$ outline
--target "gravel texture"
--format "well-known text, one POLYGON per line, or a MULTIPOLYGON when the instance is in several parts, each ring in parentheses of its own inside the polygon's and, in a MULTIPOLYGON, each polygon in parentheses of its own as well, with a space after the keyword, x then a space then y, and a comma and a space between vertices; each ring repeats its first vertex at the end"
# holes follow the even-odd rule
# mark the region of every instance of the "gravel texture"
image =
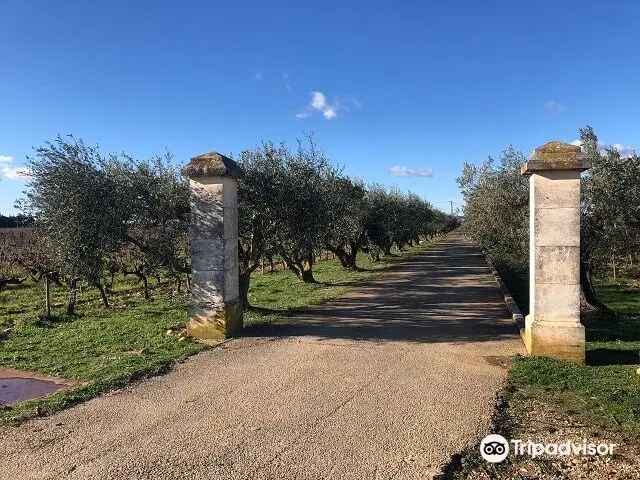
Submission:
POLYGON ((45 478, 86 479, 365 479, 420 479, 433 477, 451 455, 471 445, 488 432, 496 394, 504 384, 508 359, 524 349, 492 276, 479 250, 455 233, 438 244, 350 294, 307 313, 273 325, 245 329, 243 336, 191 358, 168 374, 104 396, 46 418, 31 420, 17 427, 0 427, 0 478, 11 480, 45 478))

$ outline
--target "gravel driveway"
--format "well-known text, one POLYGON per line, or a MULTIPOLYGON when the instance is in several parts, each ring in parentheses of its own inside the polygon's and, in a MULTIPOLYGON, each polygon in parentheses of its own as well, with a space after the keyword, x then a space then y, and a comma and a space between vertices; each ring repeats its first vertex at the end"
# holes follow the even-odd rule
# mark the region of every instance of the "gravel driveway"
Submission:
POLYGON ((454 232, 442 242, 346 296, 297 317, 270 326, 245 329, 244 336, 191 358, 168 374, 88 402, 46 418, 32 420, 18 427, 0 427, 0 478, 9 480, 45 478, 84 479, 418 479, 430 478, 449 457, 486 434, 496 395, 506 376, 505 360, 524 351, 516 327, 511 323, 499 291, 479 251, 454 232))

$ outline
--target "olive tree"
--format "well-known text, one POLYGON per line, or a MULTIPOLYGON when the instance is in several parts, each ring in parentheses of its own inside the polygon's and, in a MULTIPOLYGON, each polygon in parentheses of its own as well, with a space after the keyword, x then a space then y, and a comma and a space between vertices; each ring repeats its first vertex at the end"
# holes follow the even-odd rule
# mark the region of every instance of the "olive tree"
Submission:
POLYGON ((275 193, 278 204, 276 215, 277 226, 275 240, 275 249, 286 265, 303 282, 311 283, 315 282, 312 269, 315 253, 322 248, 329 226, 329 201, 324 194, 325 190, 324 183, 332 178, 336 173, 335 169, 315 144, 311 135, 308 135, 306 144, 300 141, 296 153, 286 155, 282 172, 283 184, 275 193))
POLYGON ((367 190, 365 197, 367 218, 366 219, 368 246, 368 250, 371 256, 377 259, 380 253, 391 254, 391 249, 394 239, 393 235, 395 224, 395 212, 393 196, 388 191, 385 187, 379 184, 372 184, 367 190))
POLYGON ((123 273, 136 275, 143 283, 145 296, 148 297, 147 274, 156 274, 159 267, 172 275, 189 271, 184 239, 188 228, 188 187, 186 182, 170 164, 171 155, 138 161, 127 155, 102 157, 97 147, 87 146, 82 140, 59 138, 36 149, 36 156, 27 160, 31 178, 21 207, 34 216, 36 230, 45 243, 52 260, 67 279, 69 287, 68 313, 74 313, 77 281, 84 280, 98 289, 105 306, 108 302, 102 279, 103 273, 118 262, 123 273))
POLYGON ((238 162, 245 174, 238 184, 239 232, 239 278, 240 296, 244 309, 249 308, 248 293, 251 275, 258 267, 263 256, 273 257, 276 248, 276 235, 279 225, 280 209, 284 207, 279 202, 284 196, 280 191, 287 188, 285 170, 286 159, 290 155, 286 145, 275 146, 272 142, 264 142, 261 147, 242 151, 238 162))
POLYGON ((159 268, 175 279, 189 272, 189 261, 185 246, 188 229, 189 195, 188 183, 171 164, 172 156, 167 152, 163 157, 158 156, 147 160, 137 160, 125 153, 120 157, 112 155, 106 162, 107 173, 112 182, 123 205, 124 215, 120 239, 122 252, 127 255, 119 255, 119 267, 122 274, 135 275, 143 285, 145 298, 149 297, 147 276, 152 275, 158 277, 159 268))
POLYGON ((636 254, 640 249, 640 163, 640 159, 635 153, 624 157, 614 148, 600 148, 597 137, 590 126, 580 129, 581 142, 584 151, 590 158, 592 166, 583 179, 581 206, 582 217, 581 230, 582 236, 581 247, 581 275, 585 289, 584 293, 590 303, 602 306, 594 292, 591 280, 593 270, 611 264, 615 276, 616 262, 618 258, 636 254))
POLYGON ((526 160, 522 153, 510 146, 499 155, 498 162, 490 157, 480 165, 464 163, 462 175, 456 179, 465 201, 463 229, 473 238, 486 249, 502 257, 523 268, 528 265, 529 205, 529 187, 527 179, 520 174, 520 167, 526 160))
POLYGON ((68 141, 59 137, 53 142, 48 142, 42 147, 36 148, 36 156, 28 159, 27 165, 30 171, 30 179, 26 196, 22 206, 34 216, 36 230, 44 240, 54 262, 67 278, 69 293, 67 313, 73 314, 75 306, 77 281, 84 279, 99 290, 104 305, 108 307, 108 301, 101 281, 105 258, 118 249, 123 230, 126 209, 118 195, 118 191, 109 177, 105 168, 105 160, 101 157, 97 148, 72 139, 68 141))
MULTIPOLYGON (((637 253, 640 246, 640 160, 635 154, 623 157, 616 149, 601 147, 593 130, 588 126, 580 130, 582 150, 592 161, 592 168, 583 176, 581 207, 581 258, 580 265, 582 305, 587 307, 605 308, 593 289, 592 274, 595 269, 622 256, 637 253)), ((480 166, 464 163, 462 176, 457 179, 465 201, 463 229, 484 248, 524 270, 527 270, 529 230, 528 184, 520 172, 520 166, 526 161, 522 154, 509 147, 500 157, 499 166, 490 158, 480 166)))
POLYGON ((363 183, 335 173, 324 182, 325 189, 323 194, 328 204, 328 223, 324 245, 325 249, 335 254, 344 268, 353 270, 357 270, 356 258, 358 253, 366 242, 366 225, 367 215, 365 199, 366 192, 363 183))

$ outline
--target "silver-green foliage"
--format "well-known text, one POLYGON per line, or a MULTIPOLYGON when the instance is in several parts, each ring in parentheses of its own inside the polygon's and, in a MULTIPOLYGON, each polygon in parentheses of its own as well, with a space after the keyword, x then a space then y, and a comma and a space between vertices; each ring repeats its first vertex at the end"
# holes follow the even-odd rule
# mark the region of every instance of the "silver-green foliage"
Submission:
POLYGON ((186 270, 186 251, 185 236, 188 226, 188 187, 186 182, 170 164, 170 156, 159 157, 146 161, 138 161, 126 155, 102 156, 97 147, 88 146, 81 140, 59 138, 36 149, 36 156, 28 160, 31 178, 22 207, 36 218, 36 227, 57 267, 75 289, 75 279, 83 279, 99 288, 106 304, 102 282, 106 262, 111 259, 123 259, 125 249, 140 267, 140 276, 161 267, 174 274, 186 270))
POLYGON ((464 162, 462 175, 456 179, 465 200, 463 230, 477 241, 484 248, 512 261, 521 266, 526 265, 528 261, 529 229, 529 188, 527 178, 520 175, 520 167, 527 160, 522 153, 510 146, 498 156, 497 163, 491 156, 480 165, 464 162))
POLYGON ((637 254, 640 250, 640 158, 635 153, 624 157, 614 148, 599 149, 597 137, 590 126, 580 130, 584 150, 591 159, 592 167, 584 177, 582 187, 582 252, 583 260, 588 261, 593 267, 600 268, 617 258, 637 254))

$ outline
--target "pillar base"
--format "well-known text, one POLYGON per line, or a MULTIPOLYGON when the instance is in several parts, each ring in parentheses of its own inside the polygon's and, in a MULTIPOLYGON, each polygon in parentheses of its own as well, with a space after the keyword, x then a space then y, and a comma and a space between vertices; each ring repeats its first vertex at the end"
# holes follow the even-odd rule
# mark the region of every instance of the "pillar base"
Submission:
POLYGON ((578 364, 585 364, 585 329, 580 323, 564 322, 535 321, 531 315, 527 315, 525 319, 525 326, 524 341, 526 349, 531 356, 543 356, 555 358, 578 364))
POLYGON ((243 311, 241 302, 238 299, 218 307, 210 306, 199 306, 195 305, 189 308, 189 318, 187 324, 187 331, 190 336, 203 339, 225 339, 231 337, 242 329, 243 325, 243 311))

